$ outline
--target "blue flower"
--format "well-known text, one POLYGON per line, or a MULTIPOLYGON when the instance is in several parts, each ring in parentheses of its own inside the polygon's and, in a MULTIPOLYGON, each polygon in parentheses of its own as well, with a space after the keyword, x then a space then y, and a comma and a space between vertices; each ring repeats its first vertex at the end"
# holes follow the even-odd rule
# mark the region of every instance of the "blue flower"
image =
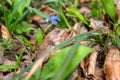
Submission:
POLYGON ((54 25, 56 25, 59 21, 60 23, 60 20, 59 16, 55 15, 50 16, 47 20, 46 18, 46 22, 50 22, 54 25))

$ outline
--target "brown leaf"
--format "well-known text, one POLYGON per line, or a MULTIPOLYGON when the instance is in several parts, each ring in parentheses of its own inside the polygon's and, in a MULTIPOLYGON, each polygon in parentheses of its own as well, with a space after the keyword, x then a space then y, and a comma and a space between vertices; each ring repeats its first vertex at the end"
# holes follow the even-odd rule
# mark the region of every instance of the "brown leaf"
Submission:
POLYGON ((76 69, 72 74, 69 79, 70 80, 76 80, 76 79, 78 76, 78 69, 76 69))
POLYGON ((106 75, 106 80, 119 80, 120 78, 120 53, 118 49, 116 48, 111 48, 108 52, 108 53, 105 60, 104 67, 104 71, 106 75))
POLYGON ((94 76, 95 74, 96 61, 98 52, 100 50, 100 46, 98 45, 97 45, 93 47, 93 51, 90 56, 89 59, 88 72, 87 70, 88 78, 89 76, 92 80, 93 79, 96 77, 94 76))
POLYGON ((105 80, 105 77, 103 68, 98 68, 100 67, 96 66, 95 71, 95 79, 98 80, 105 80))
POLYGON ((92 1, 90 0, 79 0, 80 4, 81 3, 92 1))
POLYGON ((100 50, 100 46, 98 45, 97 45, 93 47, 93 52, 88 56, 90 57, 87 57, 83 60, 85 61, 82 61, 80 66, 81 66, 83 73, 85 77, 85 79, 90 80, 91 79, 92 80, 96 80, 95 74, 96 68, 96 62, 98 51, 100 50))
POLYGON ((90 20, 90 26, 94 31, 99 30, 100 30, 104 33, 108 33, 109 31, 109 27, 107 27, 106 24, 105 26, 103 21, 96 20, 92 18, 90 20))
POLYGON ((29 40, 29 41, 33 46, 37 46, 37 41, 35 37, 34 37, 29 40))
POLYGON ((78 75, 77 80, 85 80, 85 79, 78 75))
POLYGON ((86 7, 81 7, 79 10, 80 13, 89 18, 91 18, 92 17, 90 8, 86 7))
POLYGON ((9 31, 6 26, 0 23, 0 31, 2 35, 2 37, 6 39, 8 42, 10 39, 10 35, 9 31))
POLYGON ((73 28, 73 29, 75 33, 74 35, 77 33, 83 33, 88 31, 84 25, 83 26, 82 22, 78 23, 76 23, 73 28))
POLYGON ((35 53, 37 58, 35 59, 39 59, 38 58, 49 50, 53 48, 55 46, 59 44, 59 43, 72 36, 71 34, 72 34, 70 31, 70 35, 68 31, 70 30, 67 29, 62 29, 54 28, 53 30, 46 35, 41 44, 39 48, 35 53))

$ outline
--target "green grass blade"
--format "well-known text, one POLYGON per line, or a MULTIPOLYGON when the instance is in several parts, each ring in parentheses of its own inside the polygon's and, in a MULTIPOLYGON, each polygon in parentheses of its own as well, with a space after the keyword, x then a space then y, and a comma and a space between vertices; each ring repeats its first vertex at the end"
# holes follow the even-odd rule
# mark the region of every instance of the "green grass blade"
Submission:
POLYGON ((116 10, 115 5, 113 0, 101 0, 103 6, 106 12, 110 17, 113 21, 114 19, 116 14, 116 10))
POLYGON ((60 14, 61 16, 65 22, 68 28, 70 29, 72 27, 70 25, 63 12, 61 10, 60 14))
POLYGON ((44 18, 48 18, 50 17, 46 14, 35 8, 30 8, 30 10, 31 10, 40 16, 44 18))
POLYGON ((82 37, 74 43, 73 47, 71 47, 71 49, 68 52, 67 56, 65 57, 64 62, 62 64, 60 68, 56 74, 53 78, 52 80, 57 80, 57 79, 63 80, 67 76, 64 76, 65 70, 67 69, 74 56, 74 54, 77 50, 80 44, 79 44, 81 41, 83 41, 84 39, 88 38, 88 35, 86 35, 82 37), (63 66, 64 65, 64 66, 63 66), (64 77, 63 77, 64 76, 64 77))
POLYGON ((18 58, 17 56, 16 66, 14 72, 15 75, 16 73, 16 71, 19 66, 20 61, 22 57, 25 50, 25 49, 24 47, 20 54, 18 58))
POLYGON ((73 14, 81 20, 84 24, 89 25, 89 20, 85 17, 75 8, 67 8, 67 12, 70 14, 73 14))
POLYGON ((66 40, 61 43, 59 44, 61 45, 59 45, 52 49, 60 49, 68 45, 70 42, 71 41, 78 38, 86 35, 90 36, 94 33, 92 32, 87 32, 80 34, 76 34, 76 35, 66 40))
POLYGON ((14 31, 17 23, 23 19, 28 12, 28 10, 27 10, 15 21, 11 27, 11 31, 14 31))
POLYGON ((14 65, 0 65, 0 71, 3 70, 8 70, 15 69, 17 67, 14 65))
POLYGON ((21 1, 16 3, 11 13, 9 13, 7 17, 9 19, 7 20, 8 22, 7 21, 8 25, 9 28, 14 17, 14 15, 16 12, 16 11, 19 7, 23 0, 21 0, 21 1))
POLYGON ((31 63, 30 65, 23 70, 18 74, 15 75, 13 79, 14 80, 18 80, 19 76, 20 77, 33 66, 34 63, 31 63))
POLYGON ((59 3, 64 6, 64 2, 63 4, 62 0, 47 0, 43 3, 54 3, 52 2, 57 3, 59 3))

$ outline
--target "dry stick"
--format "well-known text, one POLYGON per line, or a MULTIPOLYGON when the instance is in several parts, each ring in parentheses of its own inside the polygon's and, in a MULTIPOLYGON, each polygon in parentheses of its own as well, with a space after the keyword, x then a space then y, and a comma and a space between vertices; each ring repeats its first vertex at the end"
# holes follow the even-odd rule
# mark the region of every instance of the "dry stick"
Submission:
POLYGON ((25 80, 29 80, 32 75, 39 66, 42 66, 42 62, 43 62, 46 56, 47 55, 44 56, 38 60, 37 60, 28 74, 25 80))

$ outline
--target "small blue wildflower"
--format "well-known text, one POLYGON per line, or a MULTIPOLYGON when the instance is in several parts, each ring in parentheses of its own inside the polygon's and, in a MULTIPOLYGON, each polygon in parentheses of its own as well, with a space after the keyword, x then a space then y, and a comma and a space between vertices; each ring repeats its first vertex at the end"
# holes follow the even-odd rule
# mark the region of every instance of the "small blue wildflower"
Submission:
POLYGON ((60 23, 60 20, 59 16, 55 15, 50 16, 47 20, 46 18, 46 22, 50 22, 54 25, 56 25, 59 21, 60 23))

